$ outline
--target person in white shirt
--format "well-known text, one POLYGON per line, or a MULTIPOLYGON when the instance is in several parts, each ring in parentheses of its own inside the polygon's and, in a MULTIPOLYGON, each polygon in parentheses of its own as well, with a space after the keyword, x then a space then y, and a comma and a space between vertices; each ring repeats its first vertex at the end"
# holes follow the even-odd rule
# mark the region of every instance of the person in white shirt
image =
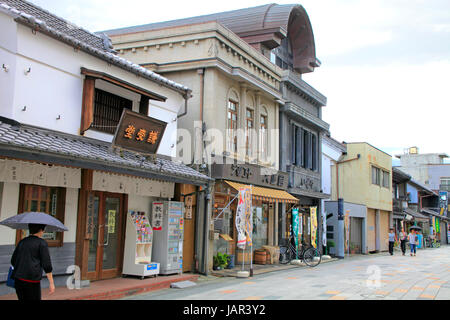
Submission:
POLYGON ((413 252, 415 257, 416 255, 416 249, 417 243, 416 245, 417 240, 417 236, 415 232, 415 230, 411 230, 408 237, 409 237, 409 244, 410 242, 411 251, 410 255, 413 256, 413 252))

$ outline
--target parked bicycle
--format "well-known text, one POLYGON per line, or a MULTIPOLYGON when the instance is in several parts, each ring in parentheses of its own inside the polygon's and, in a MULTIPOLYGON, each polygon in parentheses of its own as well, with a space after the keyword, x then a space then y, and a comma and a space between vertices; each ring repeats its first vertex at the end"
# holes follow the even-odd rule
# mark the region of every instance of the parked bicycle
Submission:
POLYGON ((320 251, 313 247, 314 246, 309 246, 304 243, 303 242, 301 246, 297 256, 297 250, 294 245, 295 241, 293 235, 291 235, 287 242, 287 245, 280 246, 280 257, 279 262, 282 264, 288 264, 293 260, 297 258, 303 262, 310 267, 315 267, 320 264, 321 260, 321 256, 320 251))

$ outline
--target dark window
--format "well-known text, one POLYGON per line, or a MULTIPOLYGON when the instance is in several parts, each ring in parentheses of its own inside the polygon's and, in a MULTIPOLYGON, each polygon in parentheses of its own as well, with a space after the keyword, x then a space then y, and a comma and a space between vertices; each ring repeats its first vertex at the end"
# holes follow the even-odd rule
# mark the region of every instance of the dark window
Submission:
POLYGON ((118 125, 124 108, 132 110, 132 101, 104 91, 103 90, 95 89, 94 112, 94 120, 92 126, 93 129, 99 131, 107 133, 114 134, 117 126, 118 125))
POLYGON ((316 171, 318 168, 318 163, 317 158, 318 154, 317 149, 318 145, 317 144, 317 139, 315 135, 312 135, 312 170, 316 171))
POLYGON ((373 166, 372 167, 372 184, 379 185, 381 185, 381 176, 380 178, 381 171, 380 169, 373 166))

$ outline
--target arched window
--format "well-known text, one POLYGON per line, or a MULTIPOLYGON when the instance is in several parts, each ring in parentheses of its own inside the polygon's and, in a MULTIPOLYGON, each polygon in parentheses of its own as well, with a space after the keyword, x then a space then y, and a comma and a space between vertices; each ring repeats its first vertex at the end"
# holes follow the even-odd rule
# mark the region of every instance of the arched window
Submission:
POLYGON ((245 139, 246 156, 250 157, 253 156, 252 147, 254 143, 253 138, 255 127, 255 100, 253 96, 252 95, 248 95, 247 100, 248 102, 246 110, 245 125, 245 139))
POLYGON ((228 96, 227 103, 227 151, 237 153, 238 143, 237 136, 236 132, 237 132, 239 116, 239 96, 236 90, 230 89, 228 96))
POLYGON ((260 144, 259 142, 260 150, 260 158, 264 161, 268 159, 268 116, 267 109, 263 106, 261 106, 259 121, 260 130, 259 131, 259 138, 260 144))

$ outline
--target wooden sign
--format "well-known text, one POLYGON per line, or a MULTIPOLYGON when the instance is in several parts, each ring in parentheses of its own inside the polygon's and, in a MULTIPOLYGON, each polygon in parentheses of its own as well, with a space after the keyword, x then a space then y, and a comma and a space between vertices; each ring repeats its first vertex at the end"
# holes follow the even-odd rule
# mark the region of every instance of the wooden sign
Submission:
POLYGON ((193 201, 193 196, 187 196, 185 199, 185 218, 189 220, 190 219, 192 219, 193 201))
POLYGON ((155 155, 157 152, 168 123, 125 109, 124 109, 112 143, 113 148, 118 147, 129 151, 147 155, 155 155))

